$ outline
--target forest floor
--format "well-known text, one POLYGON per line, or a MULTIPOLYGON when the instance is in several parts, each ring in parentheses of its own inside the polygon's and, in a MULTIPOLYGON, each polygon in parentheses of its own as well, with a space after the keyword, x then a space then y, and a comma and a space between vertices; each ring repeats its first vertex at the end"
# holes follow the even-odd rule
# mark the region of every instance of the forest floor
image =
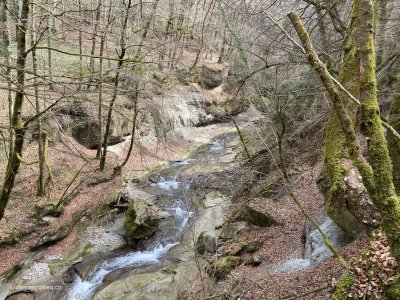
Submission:
MULTIPOLYGON (((234 241, 262 241, 260 248, 254 253, 245 253, 241 255, 244 261, 248 260, 255 255, 259 257, 264 261, 258 266, 243 264, 232 271, 225 280, 215 282, 205 273, 193 283, 189 292, 194 295, 204 294, 204 298, 211 297, 218 299, 307 299, 323 300, 330 299, 333 289, 331 283, 338 281, 345 271, 335 258, 331 257, 312 267, 287 270, 283 271, 276 271, 275 267, 292 260, 303 259, 305 248, 305 230, 307 221, 284 187, 275 199, 267 198, 257 198, 251 201, 251 206, 260 212, 275 216, 282 221, 282 225, 265 228, 257 227, 239 232, 234 241), (204 278, 208 278, 207 282, 204 278)), ((308 210, 317 221, 321 223, 325 220, 327 216, 323 205, 324 199, 316 183, 323 165, 322 161, 311 164, 300 157, 296 160, 299 168, 291 180, 291 184, 295 193, 304 207, 308 210)), ((353 257, 358 256, 368 243, 368 239, 364 237, 355 241, 340 249, 341 254, 347 262, 353 257)), ((239 199, 239 203, 246 199, 239 199)))

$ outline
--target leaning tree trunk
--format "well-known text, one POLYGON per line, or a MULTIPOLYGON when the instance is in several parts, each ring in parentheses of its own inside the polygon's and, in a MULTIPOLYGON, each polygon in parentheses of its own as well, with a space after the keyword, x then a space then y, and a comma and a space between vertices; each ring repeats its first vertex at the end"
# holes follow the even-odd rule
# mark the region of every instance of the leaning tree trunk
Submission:
POLYGON ((14 187, 15 179, 20 167, 25 133, 26 133, 26 129, 21 120, 22 109, 24 98, 25 75, 26 57, 26 40, 27 26, 26 26, 29 14, 29 0, 22 0, 20 20, 17 24, 16 29, 17 51, 17 59, 16 63, 17 67, 17 82, 18 84, 13 107, 13 112, 11 125, 14 130, 14 136, 15 136, 13 149, 14 149, 13 153, 9 157, 4 181, 0 193, 0 220, 2 219, 13 188, 14 187))
MULTIPOLYGON (((364 230, 362 220, 367 214, 364 209, 360 209, 359 202, 363 202, 367 207, 369 202, 367 198, 366 192, 358 178, 359 177, 350 158, 350 155, 346 147, 346 139, 345 134, 340 124, 340 120, 335 109, 331 108, 330 114, 326 128, 325 145, 325 165, 329 182, 329 187, 326 194, 325 205, 329 215, 350 237, 355 237, 364 230)), ((349 32, 344 45, 344 60, 340 69, 339 76, 340 83, 356 98, 360 98, 360 81, 357 79, 359 68, 357 55, 359 46, 355 44, 359 34, 360 18, 357 12, 359 0, 356 0, 353 5, 352 16, 349 32)), ((352 126, 355 126, 356 118, 358 109, 357 105, 352 102, 346 100, 346 95, 341 92, 341 97, 352 122, 352 126)))
MULTIPOLYGON (((359 22, 355 30, 356 32, 354 40, 356 64, 358 70, 353 79, 359 82, 359 99, 361 103, 360 130, 367 140, 368 162, 363 156, 360 143, 357 138, 352 120, 343 104, 345 99, 340 96, 334 83, 326 67, 319 59, 312 45, 305 28, 297 14, 293 13, 289 15, 303 44, 311 64, 318 73, 328 92, 335 110, 339 119, 339 123, 345 135, 346 145, 349 150, 349 155, 360 174, 364 185, 382 219, 382 226, 387 237, 392 254, 398 263, 400 263, 400 201, 396 193, 393 182, 391 162, 382 124, 377 97, 376 72, 374 37, 375 9, 374 4, 368 0, 354 0, 353 16, 357 16, 359 22)), ((386 299, 400 299, 400 279, 386 290, 386 299)))

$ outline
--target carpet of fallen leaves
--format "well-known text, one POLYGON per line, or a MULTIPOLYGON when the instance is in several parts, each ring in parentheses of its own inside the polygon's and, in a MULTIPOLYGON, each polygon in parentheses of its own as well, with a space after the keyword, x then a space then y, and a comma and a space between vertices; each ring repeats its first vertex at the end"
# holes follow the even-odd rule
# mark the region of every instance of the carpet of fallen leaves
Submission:
POLYGON ((352 264, 349 271, 349 275, 353 275, 356 277, 350 290, 348 296, 349 298, 362 299, 380 299, 382 295, 382 286, 391 284, 395 279, 395 270, 397 266, 397 263, 395 259, 391 254, 385 234, 379 231, 374 233, 369 245, 362 255, 355 260, 352 264))
MULTIPOLYGON (((281 272, 275 272, 273 267, 292 259, 302 259, 304 255, 305 227, 308 222, 283 187, 274 199, 268 198, 254 199, 251 205, 259 211, 267 213, 282 221, 282 225, 265 228, 254 228, 239 233, 236 239, 240 241, 251 240, 262 241, 262 246, 253 254, 243 254, 244 261, 254 255, 261 257, 264 261, 257 267, 244 264, 233 270, 225 280, 215 282, 205 273, 194 282, 189 290, 191 299, 250 299, 257 300, 294 299, 325 300, 330 299, 333 290, 331 284, 332 280, 338 280, 345 272, 334 257, 328 258, 315 267, 306 269, 281 272)), ((303 164, 291 181, 291 185, 302 204, 313 216, 319 222, 323 222, 327 216, 324 207, 324 201, 323 196, 319 190, 316 181, 320 174, 323 163, 321 162, 308 165, 303 164)), ((361 254, 362 250, 368 245, 367 237, 363 237, 351 243, 340 250, 341 255, 348 261, 361 254)), ((270 182, 271 178, 267 178, 266 183, 270 182)))

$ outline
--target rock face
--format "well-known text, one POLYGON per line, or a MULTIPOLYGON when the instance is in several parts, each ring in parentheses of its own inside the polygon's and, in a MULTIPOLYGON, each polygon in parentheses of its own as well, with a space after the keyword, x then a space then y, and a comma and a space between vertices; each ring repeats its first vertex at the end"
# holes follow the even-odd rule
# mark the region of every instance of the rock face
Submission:
POLYGON ((9 300, 33 300, 35 297, 34 293, 30 292, 19 292, 12 294, 5 299, 9 300))
MULTIPOLYGON (((305 259, 311 260, 311 265, 317 264, 326 258, 332 256, 331 252, 325 245, 322 237, 318 230, 314 228, 309 224, 306 229, 305 259)), ((341 228, 331 219, 327 218, 321 225, 321 228, 329 238, 334 247, 338 249, 348 244, 351 240, 341 228)))
POLYGON ((245 221, 253 225, 261 227, 268 227, 272 226, 279 225, 279 222, 269 215, 261 212, 247 205, 244 205, 239 208, 234 214, 233 220, 238 221, 245 221))
MULTIPOLYGON (((99 125, 96 113, 97 109, 94 104, 89 101, 84 103, 76 103, 70 104, 61 108, 57 118, 64 131, 72 136, 82 145, 88 148, 92 149, 97 147, 100 136, 99 125)), ((111 126, 109 140, 110 145, 118 143, 123 141, 123 137, 130 134, 132 125, 124 117, 114 113, 111 122, 111 126)), ((120 108, 121 112, 125 109, 124 108, 120 108)), ((130 112, 126 111, 127 115, 130 112)))
POLYGON ((196 266, 188 262, 180 264, 169 271, 161 270, 143 274, 130 274, 113 282, 105 288, 97 291, 92 300, 127 299, 135 300, 139 299, 144 300, 162 300, 177 299, 180 290, 184 288, 186 284, 195 279, 198 273, 194 270, 196 266))
POLYGON ((217 237, 214 235, 206 231, 203 231, 199 236, 196 243, 196 250, 198 254, 204 254, 205 252, 210 253, 214 253, 216 252, 217 244, 217 237))
POLYGON ((195 81, 201 86, 206 89, 212 89, 217 87, 221 85, 224 79, 223 72, 218 70, 215 70, 209 67, 205 66, 195 68, 192 70, 194 82, 195 81))

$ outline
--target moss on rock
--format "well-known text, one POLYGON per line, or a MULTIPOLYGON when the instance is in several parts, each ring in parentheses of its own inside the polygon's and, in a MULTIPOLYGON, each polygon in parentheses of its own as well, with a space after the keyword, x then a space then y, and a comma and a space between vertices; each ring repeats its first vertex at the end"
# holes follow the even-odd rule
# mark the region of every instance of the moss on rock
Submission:
POLYGON ((353 276, 346 275, 341 277, 336 287, 331 299, 334 300, 344 300, 349 299, 348 295, 351 287, 356 278, 353 274, 353 276))
POLYGON ((151 236, 158 230, 159 218, 148 206, 147 204, 136 201, 132 201, 128 208, 126 215, 125 226, 125 231, 128 241, 136 240, 149 237, 151 236), (140 216, 138 216, 138 211, 141 211, 140 216), (139 202, 141 203, 135 203, 139 202))
POLYGON ((226 278, 230 273, 230 272, 242 263, 244 261, 240 258, 235 256, 224 256, 226 257, 219 258, 211 262, 211 264, 209 268, 208 269, 209 274, 218 280, 222 280, 226 278))
POLYGON ((202 67, 197 67, 192 70, 192 75, 193 81, 197 82, 199 85, 206 89, 212 89, 217 87, 221 85, 223 81, 223 76, 222 71, 216 70, 213 69, 206 66, 200 66, 202 67))
POLYGON ((17 244, 19 242, 19 238, 15 237, 5 237, 0 239, 0 247, 3 246, 8 246, 17 244))

